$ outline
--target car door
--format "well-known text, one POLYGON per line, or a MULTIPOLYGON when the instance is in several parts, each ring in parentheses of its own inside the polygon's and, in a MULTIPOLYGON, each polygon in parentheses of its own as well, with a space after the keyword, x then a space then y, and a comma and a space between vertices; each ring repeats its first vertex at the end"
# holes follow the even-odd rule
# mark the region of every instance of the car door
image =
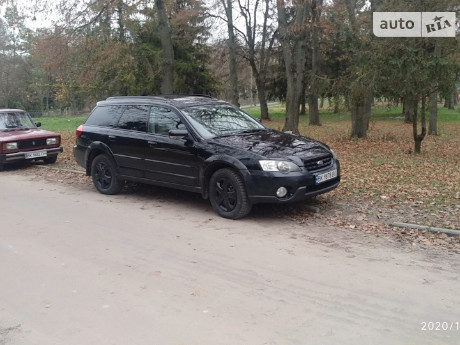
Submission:
POLYGON ((181 119, 180 115, 170 108, 163 106, 153 106, 150 111, 148 130, 149 134, 148 145, 145 158, 146 178, 159 183, 188 190, 195 190, 200 187, 199 180, 200 160, 192 142, 186 139, 169 137, 169 130, 174 129, 185 129, 185 126, 181 119))
POLYGON ((119 167, 119 171, 121 175, 142 178, 145 176, 144 171, 144 155, 147 148, 147 143, 146 139, 147 133, 147 125, 150 107, 145 105, 126 105, 122 114, 118 122, 117 129, 109 131, 108 135, 109 145, 114 155, 114 157, 119 167))

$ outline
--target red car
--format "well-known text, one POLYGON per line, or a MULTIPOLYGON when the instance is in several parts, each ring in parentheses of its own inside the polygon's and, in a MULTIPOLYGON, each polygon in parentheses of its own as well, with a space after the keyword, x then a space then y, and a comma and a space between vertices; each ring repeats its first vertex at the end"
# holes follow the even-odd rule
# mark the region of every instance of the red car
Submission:
POLYGON ((59 153, 63 151, 61 144, 61 136, 57 133, 40 129, 41 122, 34 123, 30 115, 26 111, 17 109, 0 109, 0 170, 2 170, 5 164, 22 161, 41 160, 48 164, 56 162, 59 153))

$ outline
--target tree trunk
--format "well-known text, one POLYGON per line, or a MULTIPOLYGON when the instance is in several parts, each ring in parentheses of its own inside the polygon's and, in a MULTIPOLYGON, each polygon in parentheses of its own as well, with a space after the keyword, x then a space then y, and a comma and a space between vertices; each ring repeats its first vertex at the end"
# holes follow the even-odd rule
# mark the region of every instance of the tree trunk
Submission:
POLYGON ((404 97, 403 102, 403 108, 404 122, 407 123, 412 123, 414 120, 414 116, 417 116, 417 109, 418 105, 416 102, 415 105, 412 101, 406 100, 404 97))
POLYGON ((232 0, 226 0, 222 0, 222 4, 225 10, 227 19, 228 38, 229 60, 230 86, 230 102, 235 105, 239 107, 239 101, 238 80, 236 58, 236 48, 234 31, 233 20, 233 11, 232 0))
POLYGON ((449 103, 448 105, 448 109, 453 110, 455 109, 455 92, 452 92, 450 95, 449 103))
POLYGON ((351 110, 351 118, 352 122, 351 137, 356 138, 367 138, 367 131, 369 127, 369 123, 372 104, 373 96, 372 92, 369 87, 362 96, 362 98, 357 101, 352 101, 351 110))
POLYGON ((310 90, 308 99, 309 109, 309 125, 321 125, 320 121, 318 103, 318 81, 317 77, 319 73, 319 25, 320 13, 321 9, 317 7, 322 6, 322 0, 312 0, 311 6, 312 16, 311 43, 312 60, 311 63, 311 71, 310 90))
POLYGON ((295 89, 298 84, 297 80, 293 76, 289 76, 287 79, 286 109, 286 114, 285 123, 282 131, 287 131, 298 134, 299 133, 298 129, 299 119, 299 109, 300 97, 299 92, 295 89))
POLYGON ((301 95, 305 68, 306 51, 307 43, 306 26, 308 11, 308 5, 307 1, 293 2, 295 12, 295 16, 288 25, 285 0, 277 0, 279 30, 280 34, 280 41, 284 56, 287 82, 286 103, 286 118, 283 130, 292 132, 298 134, 299 112, 300 99, 301 95))
POLYGON ((268 107, 265 89, 265 77, 264 75, 258 74, 257 78, 256 79, 256 84, 258 92, 258 97, 260 106, 261 114, 261 120, 270 120, 269 116, 268 107))
POLYGON ((413 108, 415 104, 415 112, 413 118, 413 126, 414 148, 414 154, 421 154, 421 146, 422 142, 425 137, 426 133, 426 97, 422 95, 421 123, 421 134, 418 134, 417 122, 418 122, 417 110, 418 102, 418 98, 414 97, 408 101, 413 108))
POLYGON ((320 126, 321 124, 319 114, 318 98, 318 94, 313 90, 311 90, 308 100, 309 108, 309 124, 312 125, 320 126))
MULTIPOLYGON (((338 95, 334 95, 333 101, 334 105, 334 109, 333 113, 336 114, 340 113, 339 112, 339 110, 340 100, 338 95)), ((331 104, 330 101, 329 104, 331 104)))
POLYGON ((116 10, 118 14, 119 38, 120 42, 125 42, 125 32, 124 17, 123 0, 119 0, 117 3, 117 8, 116 10))
POLYGON ((173 45, 171 37, 171 33, 169 25, 168 18, 163 0, 155 0, 157 11, 159 26, 158 28, 163 52, 163 62, 161 90, 162 94, 169 94, 173 93, 173 86, 174 64, 174 54, 173 45))
POLYGON ((437 92, 432 92, 429 97, 429 125, 428 134, 431 135, 437 135, 437 99, 438 95, 437 92))
POLYGON ((413 101, 412 99, 408 99, 404 98, 403 103, 403 109, 404 113, 403 114, 405 118, 405 122, 408 123, 412 123, 414 119, 417 115, 417 111, 418 103, 413 101))
POLYGON ((306 86, 304 82, 303 84, 302 91, 302 95, 300 101, 300 114, 301 116, 306 115, 306 86))

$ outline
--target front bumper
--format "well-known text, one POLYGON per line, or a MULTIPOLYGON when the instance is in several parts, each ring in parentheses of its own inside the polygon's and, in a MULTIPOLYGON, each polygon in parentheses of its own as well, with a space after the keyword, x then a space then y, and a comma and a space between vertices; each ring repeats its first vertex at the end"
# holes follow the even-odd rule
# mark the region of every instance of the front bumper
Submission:
POLYGON ((300 172, 287 174, 258 171, 252 171, 242 172, 247 189, 247 194, 249 199, 252 204, 261 203, 282 203, 299 202, 316 195, 326 193, 338 187, 340 180, 340 165, 337 159, 328 169, 316 172, 314 174, 309 172, 304 169, 300 172), (337 169, 337 177, 319 184, 315 184, 315 175, 329 171, 337 169), (276 192, 281 187, 286 187, 289 193, 283 198, 276 197, 276 192))
POLYGON ((38 150, 24 151, 12 153, 0 154, 0 164, 10 163, 29 160, 38 159, 43 159, 51 156, 55 156, 64 151, 62 147, 57 147, 59 148, 40 149, 38 150), (38 151, 46 151, 46 156, 40 157, 36 157, 32 159, 26 159, 25 157, 27 153, 34 153, 38 151))

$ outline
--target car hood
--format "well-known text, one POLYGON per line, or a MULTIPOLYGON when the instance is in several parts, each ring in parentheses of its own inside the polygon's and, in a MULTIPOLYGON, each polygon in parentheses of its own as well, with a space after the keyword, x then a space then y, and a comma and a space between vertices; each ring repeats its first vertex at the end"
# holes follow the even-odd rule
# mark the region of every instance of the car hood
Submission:
POLYGON ((304 160, 314 157, 330 155, 331 151, 327 146, 315 140, 306 137, 294 135, 274 130, 267 130, 246 134, 241 134, 214 138, 211 140, 217 144, 239 149, 259 155, 266 158, 288 158, 297 157, 304 160))
POLYGON ((11 130, 7 131, 3 130, 0 130, 0 141, 13 141, 35 139, 42 138, 46 137, 59 136, 59 134, 54 132, 36 128, 31 129, 23 130, 11 130))

